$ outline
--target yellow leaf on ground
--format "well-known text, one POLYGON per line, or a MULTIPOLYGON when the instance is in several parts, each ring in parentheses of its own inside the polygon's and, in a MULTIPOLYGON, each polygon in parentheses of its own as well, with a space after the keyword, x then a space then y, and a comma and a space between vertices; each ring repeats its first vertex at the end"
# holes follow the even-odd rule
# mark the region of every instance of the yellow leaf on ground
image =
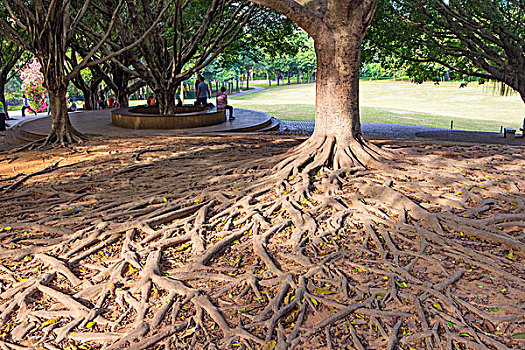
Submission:
POLYGON ((260 349, 263 350, 274 350, 277 344, 275 340, 272 340, 263 345, 264 346, 260 349))
POLYGON ((334 294, 334 292, 328 290, 322 289, 324 288, 315 287, 314 292, 318 294, 329 295, 334 294))
POLYGON ((45 326, 54 324, 59 321, 61 317, 57 317, 59 318, 51 319, 50 319, 42 323, 44 324, 41 325, 45 326))
POLYGON ((443 310, 439 302, 436 302, 433 306, 437 309, 441 311, 443 311, 443 310))
POLYGON ((173 249, 173 251, 177 252, 185 250, 191 246, 191 243, 188 243, 173 249))

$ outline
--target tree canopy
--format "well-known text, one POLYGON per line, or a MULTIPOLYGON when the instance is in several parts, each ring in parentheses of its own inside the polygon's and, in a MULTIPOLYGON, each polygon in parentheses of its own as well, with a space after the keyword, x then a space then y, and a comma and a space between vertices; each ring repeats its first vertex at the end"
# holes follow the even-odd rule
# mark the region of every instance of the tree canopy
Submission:
POLYGON ((448 69, 464 74, 485 79, 493 79, 503 82, 520 93, 525 102, 525 32, 522 27, 525 22, 525 6, 523 0, 452 0, 448 1, 436 0, 394 0, 381 2, 374 21, 368 34, 368 38, 377 55, 384 57, 394 54, 408 62, 413 75, 419 75, 420 79, 434 78, 439 70, 448 69))

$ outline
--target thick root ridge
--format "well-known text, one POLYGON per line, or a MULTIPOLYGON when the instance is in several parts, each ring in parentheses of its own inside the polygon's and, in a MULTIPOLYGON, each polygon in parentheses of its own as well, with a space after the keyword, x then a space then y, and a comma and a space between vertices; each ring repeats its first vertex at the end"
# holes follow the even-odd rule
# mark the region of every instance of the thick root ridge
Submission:
MULTIPOLYGON (((231 138, 226 151, 220 140, 199 138, 157 139, 137 150, 137 140, 119 141, 119 152, 109 152, 107 144, 78 146, 70 155, 72 163, 66 168, 48 167, 12 187, 19 180, 8 176, 3 188, 11 188, 4 214, 7 225, 0 232, 0 348, 49 348, 88 347, 104 349, 192 348, 215 349, 355 348, 360 349, 441 349, 445 348, 488 349, 518 348, 519 342, 510 336, 522 332, 525 223, 522 160, 509 165, 508 158, 523 151, 504 147, 482 149, 428 145, 401 147, 395 153, 361 141, 346 141, 327 136, 310 140, 284 154, 282 144, 271 140, 231 138), (276 165, 262 160, 269 154, 281 159, 276 165), (90 175, 83 173, 86 162, 90 165, 90 175)), ((0 159, 0 166, 17 166, 19 160, 0 159)), ((66 150, 54 150, 54 158, 63 159, 66 150)))

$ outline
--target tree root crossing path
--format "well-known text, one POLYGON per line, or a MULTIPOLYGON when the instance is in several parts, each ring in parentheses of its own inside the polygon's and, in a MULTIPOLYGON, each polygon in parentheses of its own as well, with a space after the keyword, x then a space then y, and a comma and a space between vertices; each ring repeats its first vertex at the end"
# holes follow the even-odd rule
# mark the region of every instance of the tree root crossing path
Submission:
POLYGON ((96 139, 70 149, 3 154, 0 158, 1 225, 0 230, 0 349, 370 349, 517 349, 525 347, 525 148, 509 146, 464 146, 393 141, 368 144, 386 157, 382 168, 350 164, 342 155, 356 148, 337 149, 328 138, 301 144, 305 139, 265 137, 157 137, 145 139, 96 139))

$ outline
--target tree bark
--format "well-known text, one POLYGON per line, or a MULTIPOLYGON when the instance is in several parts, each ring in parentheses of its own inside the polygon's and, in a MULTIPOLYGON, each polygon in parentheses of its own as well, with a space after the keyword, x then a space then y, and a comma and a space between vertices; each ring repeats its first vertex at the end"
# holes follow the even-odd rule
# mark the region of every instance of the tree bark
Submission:
POLYGON ((269 71, 265 72, 267 73, 268 84, 270 88, 272 86, 271 82, 271 78, 270 73, 269 71))
MULTIPOLYGON (((93 110, 97 108, 97 100, 96 91, 93 93, 90 89, 86 89, 86 90, 81 89, 83 93, 84 97, 84 110, 93 110)), ((98 86, 97 89, 98 91, 98 86)))
POLYGON ((157 104, 159 108, 159 113, 163 115, 175 114, 176 110, 176 98, 175 100, 176 89, 166 87, 157 89, 154 90, 157 104))
MULTIPOLYGON (((316 42, 315 47, 318 59, 316 94, 316 119, 314 135, 333 135, 338 139, 361 138, 361 128, 359 112, 359 74, 362 37, 356 35, 349 30, 344 33, 340 30, 336 33, 326 27, 325 32, 316 42)), ((307 78, 310 82, 311 73, 307 78)))
POLYGON ((129 90, 129 86, 131 78, 131 74, 130 74, 119 67, 118 65, 111 62, 110 65, 111 81, 105 80, 109 87, 115 92, 117 100, 119 101, 120 107, 125 108, 129 107, 129 97, 131 92, 129 90))
POLYGON ((524 63, 524 70, 523 74, 519 75, 518 80, 516 85, 516 89, 520 95, 521 98, 524 103, 525 103, 525 61, 524 63))
POLYGON ((56 89, 48 90, 51 110, 52 122, 51 131, 46 140, 45 139, 45 144, 58 143, 64 146, 68 143, 77 143, 82 141, 83 135, 74 129, 70 121, 67 108, 66 96, 67 94, 67 89, 63 87, 56 89))
POLYGON ((102 83, 102 78, 98 76, 92 70, 92 75, 93 75, 91 79, 88 83, 84 81, 81 75, 78 76, 72 80, 75 86, 81 90, 84 96, 84 110, 93 110, 97 108, 97 94, 101 81, 102 83))
POLYGON ((6 102, 5 93, 5 84, 6 86, 5 80, 0 77, 0 101, 2 102, 5 109, 4 111, 0 111, 0 112, 4 112, 5 114, 6 119, 9 119, 8 110, 8 106, 6 102))
MULTIPOLYGON (((44 78, 44 82, 43 86, 48 89, 52 122, 51 132, 45 140, 44 145, 54 144, 57 143, 64 147, 69 143, 80 143, 85 137, 79 132, 75 130, 71 123, 68 115, 66 98, 68 81, 66 79, 65 69, 66 57, 66 47, 65 36, 62 36, 65 24, 63 20, 57 20, 56 24, 60 27, 47 30, 45 38, 41 43, 41 52, 46 52, 51 54, 38 56, 41 66, 41 70, 44 78)), ((54 13, 55 16, 60 16, 60 13, 54 13)))

